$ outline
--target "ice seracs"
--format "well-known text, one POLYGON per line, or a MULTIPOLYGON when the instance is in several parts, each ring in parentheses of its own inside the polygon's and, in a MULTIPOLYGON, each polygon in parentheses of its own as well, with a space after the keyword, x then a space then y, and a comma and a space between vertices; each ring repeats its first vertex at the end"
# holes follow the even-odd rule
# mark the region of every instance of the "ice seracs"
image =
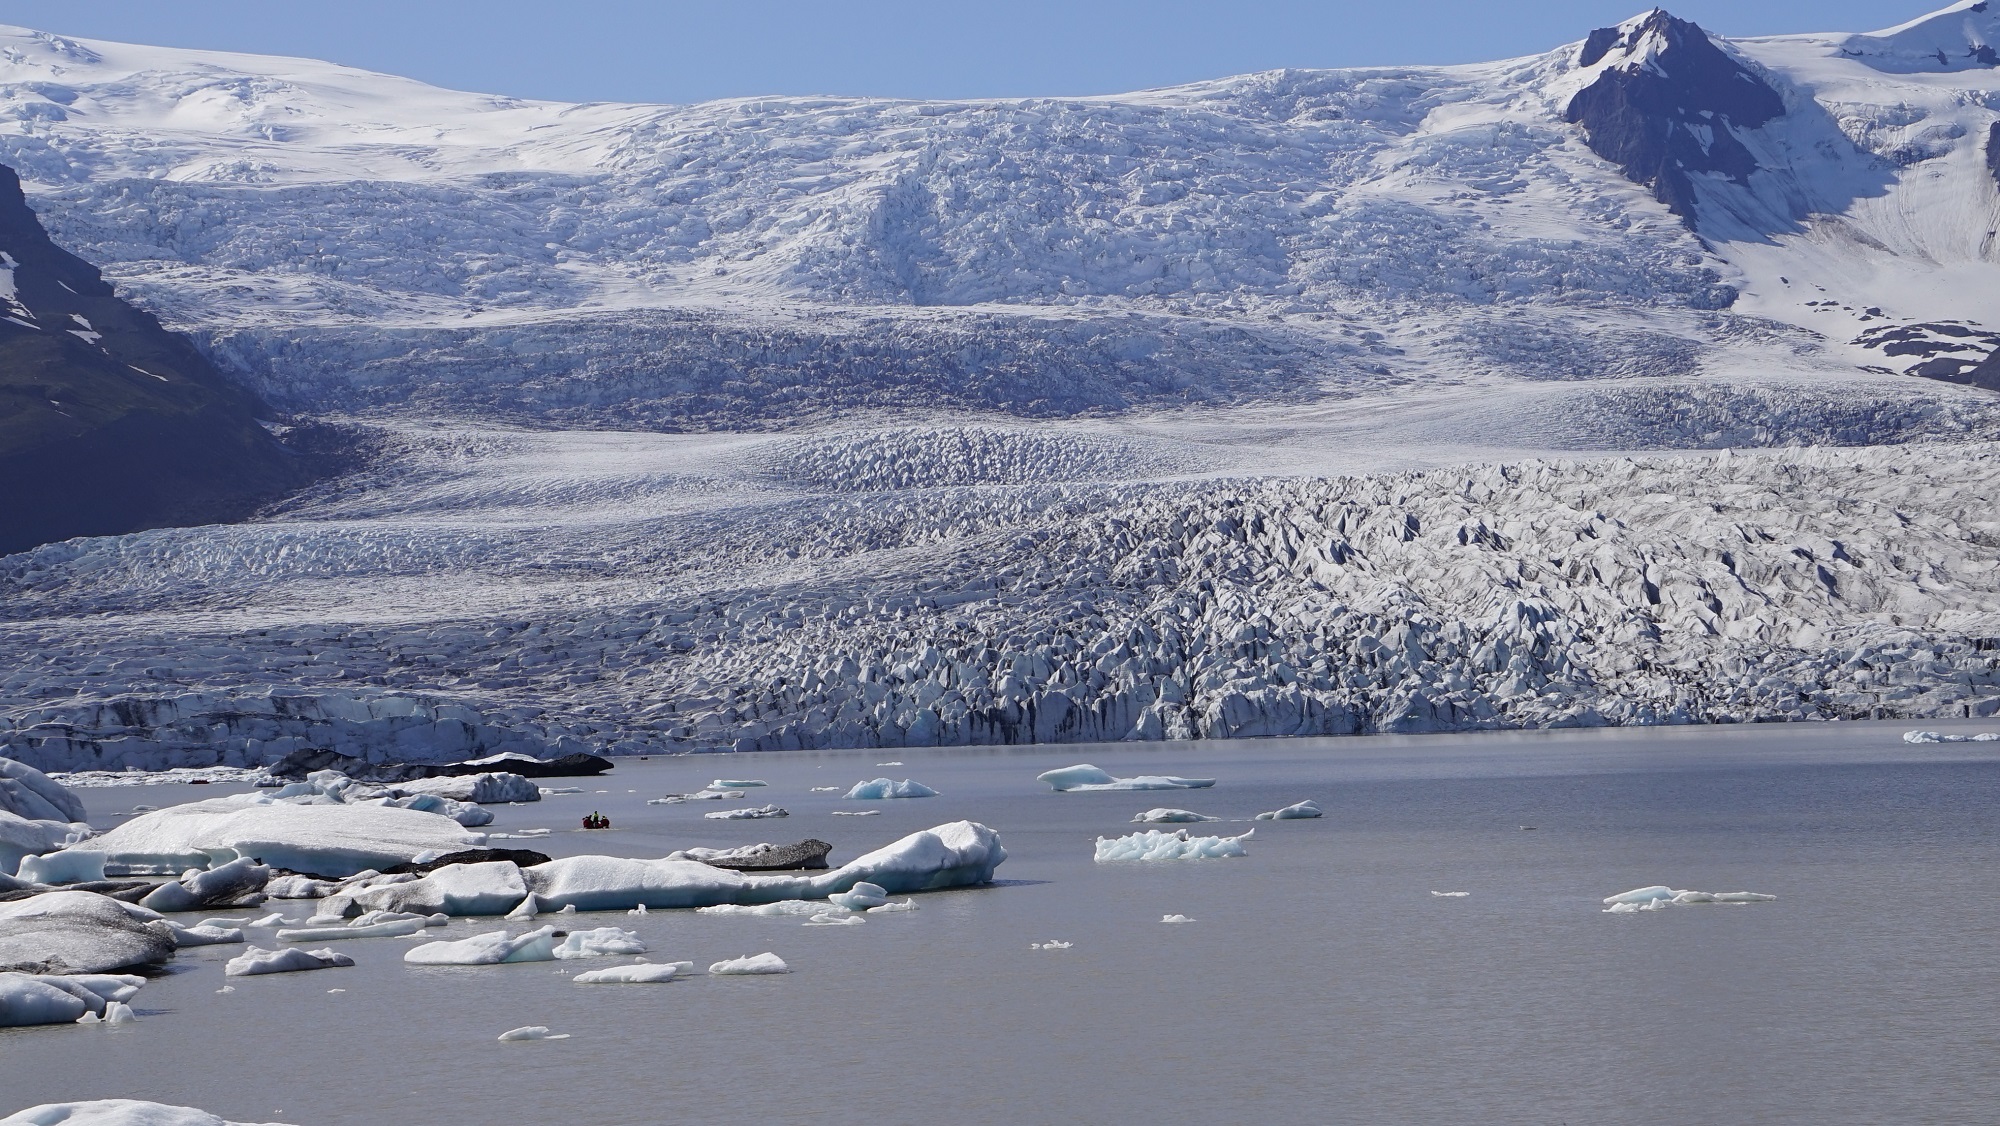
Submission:
POLYGON ((1094 859, 1099 863, 1119 861, 1151 861, 1212 859, 1244 856, 1248 853, 1242 842, 1250 838, 1255 830, 1236 836, 1226 837, 1213 836, 1193 837, 1186 829, 1172 833, 1150 830, 1116 838, 1097 838, 1094 859))
POLYGON ((1038 780, 1046 783, 1058 792, 1126 791, 1187 789, 1213 787, 1215 779, 1187 778, 1145 775, 1128 778, 1117 778, 1093 765, 1079 764, 1074 766, 1048 771, 1037 776, 1038 780))
POLYGON ((846 800, 875 800, 905 798, 919 798, 937 796, 938 791, 909 779, 898 781, 885 777, 858 783, 845 794, 846 800))

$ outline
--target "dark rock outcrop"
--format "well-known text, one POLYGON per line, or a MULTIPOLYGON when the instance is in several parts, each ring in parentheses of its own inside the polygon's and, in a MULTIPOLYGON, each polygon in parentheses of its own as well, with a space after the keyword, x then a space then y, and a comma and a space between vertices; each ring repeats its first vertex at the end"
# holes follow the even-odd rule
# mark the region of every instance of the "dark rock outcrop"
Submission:
POLYGON ((551 858, 541 853, 523 849, 498 849, 483 848, 463 850, 447 854, 428 861, 407 863, 381 869, 383 875, 413 874, 424 875, 446 866, 495 862, 507 862, 523 868, 548 863, 551 858))
POLYGON ((336 770, 358 781, 389 784, 433 777, 456 777, 503 771, 528 778, 587 777, 600 775, 614 767, 611 760, 584 753, 571 753, 551 760, 509 759, 486 763, 377 763, 325 749, 307 749, 290 753, 266 769, 272 778, 287 781, 304 781, 311 773, 322 770, 336 770))
POLYGON ((1990 174, 1994 178, 1996 185, 2000 185, 2000 122, 1996 122, 1989 126, 1989 133, 1986 145, 1986 164, 1990 174))
POLYGON ((613 768, 612 760, 585 753, 570 753, 551 760, 508 759, 486 764, 463 763, 443 764, 435 768, 438 776, 463 776, 501 770, 529 778, 591 777, 603 774, 613 768))
POLYGON ((236 520, 319 475, 320 459, 293 453, 259 421, 262 405, 230 382, 191 344, 118 297, 96 268, 54 244, 28 206, 14 171, 0 165, 0 384, 0 547, 0 555, 75 536, 121 534, 146 528, 236 520))
POLYGON ((1783 98, 1763 78, 1716 45, 1701 27, 1657 9, 1632 26, 1593 31, 1579 62, 1588 67, 1611 58, 1613 63, 1570 101, 1565 120, 1582 127, 1592 151, 1618 165, 1627 178, 1652 188, 1656 198, 1691 227, 1696 226, 1694 174, 1719 173, 1743 184, 1758 167, 1755 158, 1733 131, 1760 127, 1785 114, 1783 98))

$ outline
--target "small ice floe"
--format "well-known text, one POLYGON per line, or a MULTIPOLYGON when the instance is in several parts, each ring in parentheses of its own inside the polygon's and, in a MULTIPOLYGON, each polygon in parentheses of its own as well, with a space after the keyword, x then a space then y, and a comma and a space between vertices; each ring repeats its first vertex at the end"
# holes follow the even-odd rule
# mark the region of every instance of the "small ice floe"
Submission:
POLYGON ((1315 803, 1309 799, 1281 809, 1257 814, 1254 819, 1262 821, 1273 820, 1311 819, 1323 816, 1322 809, 1315 803))
POLYGON ((881 762, 874 765, 880 767, 900 767, 905 765, 904 761, 897 760, 895 761, 881 762))
POLYGON ((641 903, 626 913, 629 915, 636 916, 642 916, 648 914, 648 910, 645 904, 641 903))
POLYGON ((329 949, 311 951, 295 947, 278 950, 266 950, 252 946, 243 953, 225 963, 225 975, 230 976, 248 976, 305 971, 355 966, 353 958, 329 949))
POLYGON ((1046 783, 1059 792, 1130 791, 1208 788, 1215 785, 1215 779, 1184 778, 1173 776, 1139 776, 1128 778, 1117 778, 1093 765, 1079 764, 1045 772, 1037 776, 1037 780, 1046 783))
POLYGON ((1465 891, 1441 891, 1431 890, 1430 895, 1434 897, 1445 898, 1462 898, 1467 897, 1472 893, 1465 891))
POLYGON ((754 905, 725 904, 701 907, 695 910, 696 914, 719 916, 759 916, 766 917, 796 915, 811 915, 826 912, 829 906, 825 901, 784 900, 754 905))
MULTIPOLYGON (((104 868, 106 857, 102 853, 70 849, 65 849, 51 853, 23 855, 19 860, 16 873, 21 880, 30 883, 53 884, 68 884, 103 880, 105 876, 104 868)), ((62 836, 51 837, 49 843, 60 843, 62 836)), ((4 805, 0 805, 0 813, 5 811, 4 805)))
POLYGON ((280 941, 295 942, 310 942, 378 937, 405 937, 419 933, 429 925, 428 920, 420 916, 359 925, 291 928, 277 930, 276 936, 280 941))
POLYGON ((906 778, 899 782, 886 777, 872 780, 858 783, 849 790, 845 796, 846 800, 878 800, 937 796, 939 792, 927 786, 906 778))
POLYGON ((1180 823, 1217 822, 1224 819, 1205 815, 1182 809, 1168 808, 1154 808, 1133 816, 1132 823, 1180 823))
POLYGON ((901 901, 889 902, 873 907, 867 908, 865 913, 870 914, 902 913, 913 912, 920 908, 915 899, 906 899, 901 901))
POLYGON ((837 786, 827 786, 823 787, 811 787, 808 792, 818 793, 823 792, 840 792, 841 788, 837 786))
POLYGON ((1197 860, 1246 856, 1247 852, 1242 843, 1253 835, 1254 829, 1233 837, 1191 837, 1187 829, 1170 833, 1150 830, 1116 838, 1097 838, 1094 858, 1097 862, 1126 861, 1197 860))
POLYGON ((830 811, 833 816, 855 817, 876 816, 880 814, 881 810, 849 811, 837 811, 830 811))
POLYGON ((704 790, 685 796, 691 800, 710 800, 741 799, 747 797, 746 791, 734 789, 730 790, 704 790))
POLYGON ((764 780, 723 780, 719 779, 710 782, 706 789, 712 791, 723 791, 764 787, 768 785, 764 780))
POLYGON ((172 933, 177 946, 185 948, 197 946, 241 943, 246 941, 242 929, 203 924, 192 927, 183 927, 167 919, 166 924, 172 933))
POLYGON ((1075 944, 1065 941, 1051 940, 1046 942, 1030 944, 1030 950, 1068 950, 1075 944))
POLYGON ((586 792, 582 787, 570 786, 561 786, 557 787, 537 787, 540 796, 545 797, 581 794, 586 792))
POLYGON ((288 919, 282 912, 273 912, 246 924, 252 928, 268 928, 292 924, 298 920, 288 919))
POLYGON ((641 963, 581 972, 572 977, 573 982, 580 984, 655 984, 671 982, 680 974, 692 970, 693 962, 674 962, 665 964, 641 963))
POLYGON ((860 924, 866 921, 858 914, 836 913, 829 912, 814 915, 807 919, 805 926, 843 926, 860 924))
POLYGON ((435 941, 411 948, 404 954, 404 961, 413 964, 444 965, 484 965, 555 960, 555 927, 546 926, 517 937, 505 931, 492 932, 454 941, 435 941))
POLYGON ((215 991, 218 994, 234 993, 235 987, 227 985, 215 991))
POLYGON ((731 820, 788 817, 789 811, 773 804, 760 807, 748 807, 710 812, 703 815, 705 819, 731 820))
POLYGON ((1904 733, 1903 740, 1909 744, 1932 744, 2000 741, 2000 732, 1985 732, 1973 734, 1943 733, 1934 731, 1915 730, 1904 733))
POLYGON ((1775 901, 1778 897, 1774 895, 1750 892, 1709 893, 1698 891, 1673 889, 1663 885, 1655 885, 1618 894, 1604 899, 1606 913, 1628 913, 1646 910, 1657 910, 1675 906, 1704 905, 1742 905, 1752 903, 1775 901))
POLYGON ((712 975, 723 976, 781 974, 790 972, 788 965, 774 953, 766 952, 761 954, 719 961, 709 965, 708 972, 712 975))
POLYGON ((687 795, 681 794, 675 794, 647 800, 646 805, 665 805, 680 804, 689 800, 687 795))
POLYGON ((497 1038, 499 1042, 515 1042, 569 1039, 571 1034, 552 1032, 547 1026, 525 1026, 504 1032, 497 1038))
POLYGON ((14 972, 0 972, 0 1027, 55 1024, 76 1022, 93 1023, 108 1017, 110 1007, 130 1000, 146 982, 142 976, 115 974, 35 975, 14 972))
POLYGON ((856 884, 847 892, 830 895, 828 901, 837 906, 850 910, 863 910, 887 904, 887 891, 879 885, 863 881, 856 884))
POLYGON ((134 1010, 128 1005, 122 1002, 113 1001, 107 1003, 105 1012, 102 1018, 102 1022, 107 1025, 118 1025, 136 1023, 138 1019, 134 1010))
POLYGON ((1192 918, 1183 914, 1167 914, 1162 917, 1161 922, 1167 924, 1174 924, 1191 923, 1197 921, 1192 918))
POLYGON ((546 828, 529 828, 513 833, 496 833, 488 834, 489 840, 502 839, 529 839, 549 836, 553 830, 546 828))
POLYGON ((326 991, 329 994, 338 994, 347 992, 344 988, 333 988, 326 991))

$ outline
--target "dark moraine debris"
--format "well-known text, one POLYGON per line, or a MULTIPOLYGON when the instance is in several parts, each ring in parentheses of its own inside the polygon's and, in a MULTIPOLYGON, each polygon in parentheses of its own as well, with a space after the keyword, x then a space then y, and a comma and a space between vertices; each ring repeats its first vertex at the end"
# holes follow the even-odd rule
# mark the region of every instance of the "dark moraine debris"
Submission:
POLYGON ((104 973, 163 965, 173 957, 178 944, 164 922, 146 922, 134 917, 119 903, 100 895, 64 890, 0 904, 0 970, 40 974, 104 973))
POLYGON ((336 770, 358 781, 391 784, 425 778, 468 776, 484 773, 503 772, 530 778, 597 776, 613 768, 611 760, 590 754, 574 753, 551 760, 507 758, 496 761, 461 763, 378 763, 324 749, 308 749, 291 752, 265 770, 272 778, 284 781, 303 781, 312 773, 323 770, 336 770))
POLYGON ((407 863, 380 870, 385 875, 412 874, 424 875, 444 867, 455 865, 497 862, 508 862, 524 868, 551 862, 549 856, 531 850, 519 849, 492 849, 482 848, 457 851, 428 861, 407 863))
POLYGON ((1998 185, 2000 185, 2000 122, 1996 122, 1989 126, 1989 133, 1986 145, 1986 163, 1990 174, 1998 185))
POLYGON ((600 775, 612 769, 614 765, 611 760, 585 753, 571 753, 552 760, 507 759, 496 762, 444 764, 435 768, 437 774, 443 776, 462 776, 501 771, 529 778, 590 777, 600 775))
POLYGON ((1652 188, 1656 198, 1691 227, 1696 223, 1693 174, 1717 172, 1743 184, 1759 165, 1733 131, 1760 127, 1785 114, 1783 98, 1762 77, 1719 47, 1701 27, 1657 9, 1627 29, 1600 29, 1591 35, 1580 61, 1587 67, 1610 58, 1612 64, 1570 101, 1565 120, 1583 128, 1589 147, 1635 182, 1652 188))
POLYGON ((827 857, 832 847, 829 843, 815 839, 808 839, 797 844, 781 846, 762 846, 751 849, 738 850, 737 854, 726 858, 716 858, 706 861, 710 866, 741 871, 767 871, 828 868, 827 857))

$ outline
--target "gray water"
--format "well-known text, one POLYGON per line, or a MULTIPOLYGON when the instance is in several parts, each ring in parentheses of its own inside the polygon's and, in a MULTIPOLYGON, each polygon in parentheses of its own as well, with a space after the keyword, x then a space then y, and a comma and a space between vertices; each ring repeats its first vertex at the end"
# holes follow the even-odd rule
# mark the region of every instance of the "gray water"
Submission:
MULTIPOLYGON (((138 997, 138 1025, 0 1031, 0 1115, 41 1101, 128 1096, 200 1106, 233 1119, 339 1126, 391 1123, 1229 1123, 1284 1120, 1439 1123, 1993 1122, 2000 1113, 2000 913, 2000 744, 1903 746, 1903 724, 1844 724, 1158 745, 714 756, 627 761, 581 794, 503 810, 496 830, 555 827, 548 839, 495 844, 649 857, 679 847, 822 838, 835 843, 835 864, 912 830, 967 817, 996 828, 1010 851, 999 886, 921 895, 922 910, 846 927, 803 927, 797 918, 582 915, 571 926, 628 926, 652 944, 648 960, 711 960, 773 950, 794 967, 786 977, 686 979, 662 986, 576 986, 568 974, 627 959, 492 967, 407 967, 397 938, 337 942, 358 968, 248 979, 219 995, 230 947, 188 950, 138 997), (1327 809, 1322 820, 1258 824, 1246 859, 1095 865, 1090 844, 1154 805, 1240 818, 1305 798, 1327 809), (1113 771, 1218 777, 1210 791, 1055 795, 1033 781, 1038 771, 1083 760, 1113 771), (763 778, 788 820, 706 822, 720 802, 646 807, 644 798, 695 789, 715 777, 763 778), (1604 915, 1602 897, 1649 884, 1778 894, 1776 903, 1604 915), (807 788, 909 776, 944 791, 931 799, 852 804, 807 788), (498 1044, 498 1033, 528 1023, 572 1034, 569 1040, 498 1044), (570 831, 593 808, 613 817, 613 832, 570 831), (1074 942, 1069 951, 1030 950, 1048 938, 1074 942)), ((94 814, 215 795, 221 786, 88 791, 94 814)), ((448 937, 498 928, 499 920, 459 920, 448 937)))

